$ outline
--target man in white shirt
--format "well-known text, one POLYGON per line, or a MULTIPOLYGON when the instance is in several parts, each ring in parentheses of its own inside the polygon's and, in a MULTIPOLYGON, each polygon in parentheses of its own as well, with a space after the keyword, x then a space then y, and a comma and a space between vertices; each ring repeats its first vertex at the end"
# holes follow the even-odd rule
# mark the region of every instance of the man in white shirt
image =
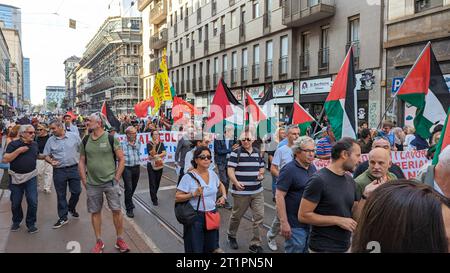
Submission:
MULTIPOLYGON (((296 125, 292 125, 287 128, 287 136, 288 144, 277 149, 273 158, 270 172, 273 176, 278 178, 280 170, 287 164, 293 160, 293 154, 292 147, 300 135, 300 128, 296 125)), ((278 215, 276 214, 272 223, 271 227, 267 233, 267 240, 269 248, 273 251, 275 251, 278 249, 277 244, 275 240, 280 231, 280 221, 278 215)))

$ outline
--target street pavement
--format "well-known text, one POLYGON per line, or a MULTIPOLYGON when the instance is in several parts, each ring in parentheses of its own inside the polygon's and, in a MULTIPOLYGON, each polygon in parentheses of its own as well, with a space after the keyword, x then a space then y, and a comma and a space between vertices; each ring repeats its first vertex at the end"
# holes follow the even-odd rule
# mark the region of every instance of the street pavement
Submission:
MULTIPOLYGON (((35 234, 28 234, 24 222, 19 232, 10 232, 11 216, 9 197, 9 191, 4 191, 0 203, 0 252, 15 253, 56 253, 89 252, 95 242, 94 235, 89 215, 86 208, 86 196, 84 187, 77 208, 80 215, 80 219, 69 218, 69 223, 59 229, 52 229, 53 224, 57 221, 56 196, 54 189, 51 194, 39 193, 38 214, 38 220, 37 225, 39 232, 35 234)), ((168 164, 164 169, 160 189, 158 193, 159 206, 153 206, 150 199, 148 177, 146 168, 142 166, 140 178, 134 199, 135 207, 135 216, 132 220, 124 215, 124 223, 125 231, 124 238, 129 245, 132 253, 160 253, 183 253, 184 249, 182 236, 183 228, 177 221, 174 214, 174 201, 177 177, 173 165, 168 164)), ((221 208, 220 246, 227 253, 248 253, 248 248, 252 235, 251 212, 247 212, 240 225, 237 237, 239 249, 235 250, 228 247, 226 234, 231 211, 221 208)), ((267 246, 266 234, 275 215, 275 205, 272 200, 271 185, 271 175, 266 171, 264 182, 265 212, 264 225, 260 228, 265 252, 273 253, 267 246)), ((105 199, 103 212, 102 235, 105 246, 104 253, 118 253, 114 248, 115 234, 111 213, 107 207, 105 199)), ((278 253, 284 252, 283 244, 284 240, 278 235, 278 253)), ((229 202, 233 201, 229 195, 229 202)), ((122 194, 122 204, 124 203, 122 194)))

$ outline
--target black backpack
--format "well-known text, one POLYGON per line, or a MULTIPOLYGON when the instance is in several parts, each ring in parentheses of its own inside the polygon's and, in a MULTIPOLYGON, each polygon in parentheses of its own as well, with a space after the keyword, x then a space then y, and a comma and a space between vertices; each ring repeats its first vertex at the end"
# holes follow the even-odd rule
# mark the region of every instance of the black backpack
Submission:
MULTIPOLYGON (((108 134, 108 138, 110 145, 114 160, 115 163, 117 160, 116 155, 114 151, 114 137, 108 134)), ((90 135, 88 135, 84 137, 82 141, 84 149, 85 152, 86 152, 86 146, 89 139, 90 135)), ((85 153, 86 154, 86 165, 87 163, 87 154, 85 153)))

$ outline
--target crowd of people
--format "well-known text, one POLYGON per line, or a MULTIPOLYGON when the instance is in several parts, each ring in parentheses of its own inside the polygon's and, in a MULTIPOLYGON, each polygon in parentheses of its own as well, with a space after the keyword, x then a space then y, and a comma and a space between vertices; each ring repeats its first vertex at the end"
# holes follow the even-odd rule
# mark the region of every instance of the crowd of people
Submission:
MULTIPOLYGON (((391 152, 427 149, 427 158, 432 159, 442 130, 442 126, 436 126, 430 138, 426 140, 415 134, 413 127, 398 128, 386 120, 380 130, 368 129, 367 123, 361 123, 358 130, 358 139, 345 138, 336 140, 330 127, 325 126, 315 135, 302 136, 298 126, 282 124, 272 133, 260 138, 250 126, 237 133, 235 126, 224 126, 224 133, 205 133, 190 126, 184 126, 176 148, 175 163, 179 174, 175 202, 180 203, 188 201, 197 213, 193 222, 183 227, 185 252, 190 253, 223 253, 219 243, 219 228, 209 229, 208 214, 219 212, 218 208, 232 210, 226 229, 228 245, 233 249, 239 249, 238 232, 241 220, 250 208, 252 214, 252 230, 248 251, 254 253, 264 252, 261 231, 265 206, 263 182, 267 170, 271 174, 273 200, 276 206, 276 214, 266 235, 269 250, 275 251, 279 248, 275 239, 280 234, 284 239, 285 253, 368 252, 368 242, 379 242, 382 252, 449 252, 450 203, 450 147, 445 148, 439 155, 439 162, 436 166, 426 165, 415 180, 406 180, 402 169, 392 163, 391 152), (327 167, 318 170, 314 164, 316 159, 331 160, 327 167), (368 160, 361 163, 361 154, 368 154, 368 160)), ((103 200, 104 195, 112 212, 117 238, 115 245, 120 252, 128 252, 129 248, 124 240, 119 181, 123 179, 126 216, 134 218, 133 196, 140 178, 141 158, 141 144, 136 137, 138 133, 151 133, 151 140, 145 144, 148 152, 147 165, 150 199, 154 207, 158 206, 158 191, 167 154, 164 144, 160 138, 160 130, 170 130, 171 123, 165 119, 138 119, 127 116, 120 117, 120 128, 112 128, 104 114, 96 113, 86 117, 74 117, 68 114, 50 118, 42 116, 5 122, 2 143, 2 167, 5 171, 2 180, 2 186, 7 185, 11 193, 12 224, 11 231, 18 231, 23 220, 22 199, 25 194, 28 206, 25 222, 29 233, 37 233, 36 219, 38 190, 50 194, 53 183, 57 198, 57 220, 53 228, 60 228, 69 222, 69 217, 78 218, 77 205, 84 186, 96 242, 91 252, 100 253, 104 247, 101 231, 103 200), (115 137, 117 133, 126 136, 122 143, 115 137), (69 201, 66 196, 68 188, 70 193, 69 201)))

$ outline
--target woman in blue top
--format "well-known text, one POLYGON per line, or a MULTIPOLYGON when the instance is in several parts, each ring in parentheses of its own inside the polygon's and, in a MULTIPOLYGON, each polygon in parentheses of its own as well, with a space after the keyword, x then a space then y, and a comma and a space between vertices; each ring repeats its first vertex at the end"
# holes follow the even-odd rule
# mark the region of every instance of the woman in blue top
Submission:
POLYGON ((200 147, 195 150, 192 162, 193 170, 189 173, 185 174, 178 185, 175 200, 177 203, 189 201, 196 211, 198 205, 198 213, 192 225, 184 226, 184 245, 186 253, 200 253, 223 252, 219 246, 219 230, 206 231, 205 216, 205 211, 216 211, 216 205, 223 205, 226 200, 226 193, 224 185, 220 181, 217 175, 214 171, 209 170, 212 158, 210 149, 207 147, 200 147), (219 190, 222 196, 217 200, 217 194, 219 190), (203 194, 204 202, 198 202, 203 194), (198 182, 193 178, 194 176, 198 182), (198 186, 199 182, 201 187, 198 186))

